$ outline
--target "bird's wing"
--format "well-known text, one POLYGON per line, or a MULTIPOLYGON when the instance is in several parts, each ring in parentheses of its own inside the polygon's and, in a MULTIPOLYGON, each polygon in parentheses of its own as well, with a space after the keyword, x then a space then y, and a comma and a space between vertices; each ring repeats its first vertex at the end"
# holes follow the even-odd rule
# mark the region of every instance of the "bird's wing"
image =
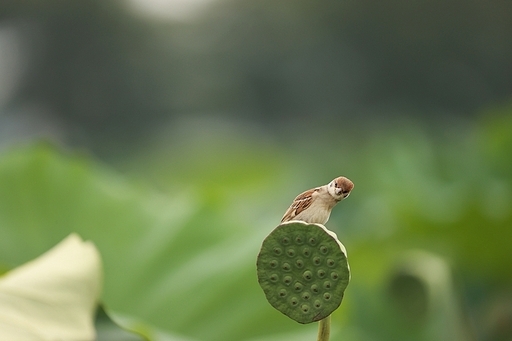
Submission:
POLYGON ((315 188, 304 192, 298 195, 294 200, 284 215, 281 221, 282 222, 293 220, 294 218, 309 207, 310 207, 313 200, 313 193, 317 192, 320 188, 315 188))

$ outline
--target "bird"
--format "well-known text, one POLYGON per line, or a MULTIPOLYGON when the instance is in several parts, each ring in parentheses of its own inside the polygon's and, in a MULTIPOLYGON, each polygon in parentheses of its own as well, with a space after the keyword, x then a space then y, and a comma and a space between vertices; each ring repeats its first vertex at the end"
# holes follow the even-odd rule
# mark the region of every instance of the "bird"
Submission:
POLYGON ((296 220, 308 223, 315 223, 324 225, 328 220, 332 210, 335 205, 349 196, 354 186, 353 182, 345 177, 341 176, 334 179, 328 184, 318 187, 310 189, 298 195, 294 200, 282 218, 280 223, 296 220))

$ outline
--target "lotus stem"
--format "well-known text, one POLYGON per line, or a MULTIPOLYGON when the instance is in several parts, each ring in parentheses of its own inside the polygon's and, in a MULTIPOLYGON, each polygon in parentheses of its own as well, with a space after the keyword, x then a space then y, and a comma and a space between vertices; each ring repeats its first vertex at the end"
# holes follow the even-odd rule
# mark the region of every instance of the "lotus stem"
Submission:
POLYGON ((331 315, 330 315, 325 318, 319 321, 319 323, 318 336, 317 341, 328 341, 329 339, 330 333, 331 319, 331 315))

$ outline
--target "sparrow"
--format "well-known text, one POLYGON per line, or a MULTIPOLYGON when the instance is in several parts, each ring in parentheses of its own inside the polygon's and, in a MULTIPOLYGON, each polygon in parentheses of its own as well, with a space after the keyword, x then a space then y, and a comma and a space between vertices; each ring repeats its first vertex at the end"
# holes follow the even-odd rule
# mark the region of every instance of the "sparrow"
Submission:
POLYGON ((303 221, 307 223, 313 223, 324 224, 328 221, 332 208, 338 203, 349 196, 354 186, 353 182, 345 177, 341 176, 336 178, 329 183, 325 185, 305 191, 296 197, 282 218, 281 223, 293 220, 303 221))

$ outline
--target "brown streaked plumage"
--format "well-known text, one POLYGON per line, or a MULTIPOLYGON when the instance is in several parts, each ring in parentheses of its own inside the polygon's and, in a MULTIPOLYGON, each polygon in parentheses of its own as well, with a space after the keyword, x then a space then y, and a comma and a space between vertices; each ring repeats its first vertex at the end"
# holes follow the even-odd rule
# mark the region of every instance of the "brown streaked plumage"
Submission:
POLYGON ((300 220, 309 223, 315 223, 324 224, 328 221, 332 208, 339 202, 349 196, 354 184, 347 177, 338 177, 331 181, 329 184, 308 190, 298 195, 294 200, 282 218, 281 222, 296 220, 300 220))

